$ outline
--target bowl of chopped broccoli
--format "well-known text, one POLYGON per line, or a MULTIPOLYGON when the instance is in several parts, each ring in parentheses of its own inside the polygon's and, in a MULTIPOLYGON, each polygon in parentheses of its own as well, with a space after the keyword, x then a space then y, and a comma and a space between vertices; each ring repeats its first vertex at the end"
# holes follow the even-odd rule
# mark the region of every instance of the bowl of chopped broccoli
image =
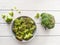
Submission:
POLYGON ((32 39, 32 37, 33 37, 36 30, 36 25, 33 19, 27 16, 21 16, 17 18, 13 21, 12 27, 12 31, 14 34, 16 38, 17 40, 18 38, 18 40, 23 42, 24 41, 25 42, 32 39))

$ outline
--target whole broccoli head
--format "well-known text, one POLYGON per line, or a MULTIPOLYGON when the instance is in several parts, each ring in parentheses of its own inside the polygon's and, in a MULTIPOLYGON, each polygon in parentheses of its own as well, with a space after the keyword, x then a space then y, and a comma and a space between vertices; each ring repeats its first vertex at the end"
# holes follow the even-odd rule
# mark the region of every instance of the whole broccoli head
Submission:
POLYGON ((41 25, 45 27, 46 28, 50 29, 54 27, 55 25, 55 21, 54 16, 53 16, 50 14, 46 13, 42 13, 41 16, 41 25))

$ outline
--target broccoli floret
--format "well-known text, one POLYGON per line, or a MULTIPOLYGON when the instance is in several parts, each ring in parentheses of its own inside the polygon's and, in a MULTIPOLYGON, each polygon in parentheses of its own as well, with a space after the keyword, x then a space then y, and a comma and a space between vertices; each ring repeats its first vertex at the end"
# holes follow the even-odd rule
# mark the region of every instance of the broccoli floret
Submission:
POLYGON ((36 26, 32 26, 32 28, 30 28, 29 32, 33 34, 36 28, 36 26))
POLYGON ((22 12, 18 9, 16 8, 18 7, 14 6, 14 10, 15 10, 19 13, 20 13, 22 12))
POLYGON ((13 31, 15 34, 18 30, 18 28, 16 27, 15 28, 14 26, 13 31))
POLYGON ((29 33, 24 36, 24 40, 29 40, 32 36, 33 38, 33 34, 29 33))
POLYGON ((9 13, 10 16, 13 16, 14 14, 13 10, 12 12, 11 10, 9 13))
POLYGON ((38 19, 40 16, 40 14, 38 12, 35 17, 36 18, 38 19))
POLYGON ((32 20, 29 22, 32 24, 34 24, 34 21, 32 20))
POLYGON ((29 31, 28 29, 25 29, 24 32, 25 33, 29 31))
POLYGON ((15 27, 16 26, 19 26, 21 22, 19 19, 16 19, 14 22, 15 27))
POLYGON ((55 21, 54 16, 53 16, 50 14, 46 13, 42 13, 41 16, 42 20, 41 18, 41 25, 42 25, 46 28, 50 29, 54 27, 55 25, 55 21))
POLYGON ((5 19, 6 15, 5 17, 5 14, 2 14, 2 18, 5 19))
POLYGON ((20 31, 16 32, 16 38, 21 41, 22 41, 24 36, 24 33, 20 31))
POLYGON ((13 19, 12 18, 7 16, 5 20, 9 25, 11 23, 13 19))
POLYGON ((23 40, 23 35, 19 36, 16 35, 16 38, 21 41, 23 40))

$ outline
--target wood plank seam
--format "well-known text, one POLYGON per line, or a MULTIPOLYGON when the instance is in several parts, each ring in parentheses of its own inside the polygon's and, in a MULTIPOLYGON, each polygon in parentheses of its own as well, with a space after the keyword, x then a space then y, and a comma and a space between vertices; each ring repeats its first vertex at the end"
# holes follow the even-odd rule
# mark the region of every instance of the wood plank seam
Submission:
MULTIPOLYGON (((20 10, 23 11, 56 11, 60 12, 60 10, 20 10)), ((11 11, 11 9, 0 9, 0 11, 11 11)), ((15 11, 17 10, 12 10, 15 11)))

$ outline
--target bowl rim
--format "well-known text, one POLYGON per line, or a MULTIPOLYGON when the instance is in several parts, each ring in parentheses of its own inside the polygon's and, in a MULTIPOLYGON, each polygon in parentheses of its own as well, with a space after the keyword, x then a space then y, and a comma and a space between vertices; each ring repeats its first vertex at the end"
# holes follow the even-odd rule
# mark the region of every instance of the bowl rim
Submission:
POLYGON ((11 26, 12 31, 13 35, 15 38, 16 39, 19 41, 21 40, 19 40, 15 37, 15 33, 13 32, 13 28, 12 30, 14 23, 14 22, 17 18, 18 19, 22 17, 27 18, 27 17, 33 20, 34 22, 35 27, 36 26, 35 30, 33 34, 33 38, 32 36, 29 40, 23 40, 20 42, 27 42, 32 40, 35 36, 35 34, 37 27, 35 22, 31 17, 27 16, 20 16, 15 19, 14 20, 12 23, 12 27, 11 26))

